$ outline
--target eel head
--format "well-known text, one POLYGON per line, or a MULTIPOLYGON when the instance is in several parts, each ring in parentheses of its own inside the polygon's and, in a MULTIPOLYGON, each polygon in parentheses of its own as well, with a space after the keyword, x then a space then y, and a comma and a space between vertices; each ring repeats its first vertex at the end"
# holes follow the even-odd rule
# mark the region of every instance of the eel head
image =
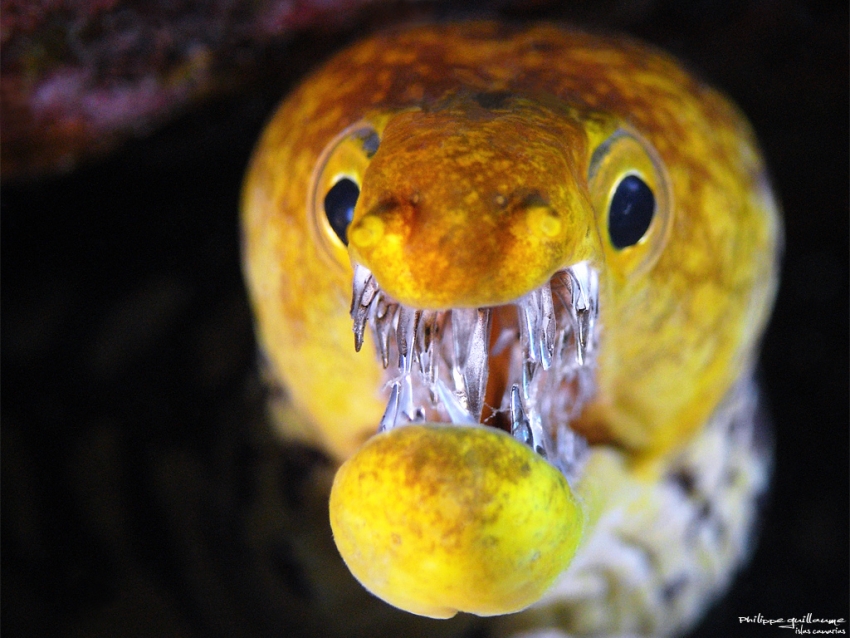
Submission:
POLYGON ((484 615, 512 612, 534 603, 593 538, 597 523, 631 484, 639 490, 660 481, 673 455, 699 434, 730 390, 750 373, 775 290, 780 229, 777 211, 753 133, 736 108, 657 51, 626 41, 583 34, 549 24, 509 28, 492 22, 405 28, 374 36, 339 54, 294 90, 265 129, 246 177, 242 202, 246 271, 262 350, 295 409, 280 423, 287 435, 308 440, 341 464, 330 497, 331 524, 338 549, 353 573, 369 590, 400 608, 442 618, 459 610, 484 615), (603 459, 614 457, 622 471, 606 475, 603 459))
POLYGON ((360 185, 343 176, 329 190, 324 203, 328 217, 347 243, 354 267, 351 313, 357 351, 369 336, 383 366, 388 397, 377 435, 341 467, 331 495, 331 519, 337 545, 353 573, 370 590, 397 606, 425 615, 447 617, 459 610, 489 615, 519 610, 535 601, 567 565, 582 535, 583 512, 568 483, 579 478, 588 447, 586 440, 569 426, 595 392, 596 355, 603 329, 598 316, 606 301, 604 232, 629 245, 661 242, 667 221, 665 183, 660 164, 646 142, 608 121, 583 117, 563 105, 511 95, 451 95, 427 111, 410 109, 388 119, 383 129, 357 128, 352 133, 370 159, 360 185), (608 199, 601 232, 592 188, 608 199), (630 170, 612 170, 612 153, 631 156, 630 170), (342 225, 333 213, 346 208, 342 225), (609 141, 589 139, 588 131, 609 141), (587 148, 604 148, 592 157, 587 148))

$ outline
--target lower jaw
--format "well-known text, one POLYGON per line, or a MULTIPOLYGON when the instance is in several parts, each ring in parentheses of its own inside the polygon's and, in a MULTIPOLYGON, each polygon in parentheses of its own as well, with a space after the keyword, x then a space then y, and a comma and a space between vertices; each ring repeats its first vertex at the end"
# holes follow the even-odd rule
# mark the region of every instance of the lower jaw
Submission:
POLYGON ((458 426, 444 423, 423 423, 397 427, 373 437, 337 471, 330 497, 330 519, 335 543, 348 568, 364 587, 389 604, 419 615, 445 619, 460 611, 486 616, 517 612, 539 600, 572 560, 584 532, 584 512, 563 474, 525 445, 501 430, 481 425, 458 426))

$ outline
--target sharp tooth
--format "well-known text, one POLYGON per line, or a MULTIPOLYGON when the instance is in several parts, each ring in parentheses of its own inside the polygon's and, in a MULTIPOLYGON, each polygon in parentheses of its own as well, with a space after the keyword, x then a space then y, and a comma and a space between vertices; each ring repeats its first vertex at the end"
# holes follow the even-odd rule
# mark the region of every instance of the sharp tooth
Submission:
POLYGON ((451 361, 451 371, 455 389, 464 405, 468 407, 468 398, 464 376, 470 340, 474 329, 477 316, 475 309, 452 309, 451 314, 451 332, 452 336, 451 361))
POLYGON ((555 277, 557 285, 551 288, 554 296, 557 297, 568 316, 570 321, 570 325, 574 327, 574 310, 572 306, 572 299, 571 295, 572 285, 572 280, 568 270, 559 271, 555 277))
POLYGON ((412 355, 408 354, 404 355, 400 355, 399 360, 399 370, 402 375, 409 376, 412 370, 412 355))
POLYGON ((427 381, 431 376, 434 362, 430 352, 426 350, 419 350, 416 358, 417 358, 419 364, 419 368, 423 378, 427 381))
POLYGON ((555 342, 555 314, 551 288, 550 284, 546 283, 539 290, 539 295, 541 311, 541 322, 539 328, 541 362, 545 371, 550 368, 554 354, 555 342))
POLYGON ((436 334, 437 326, 438 313, 431 311, 421 311, 421 316, 418 322, 416 342, 420 352, 431 352, 432 338, 436 334))
MULTIPOLYGON (((559 323, 555 340, 555 357, 559 363, 554 367, 561 371, 572 366, 572 361, 567 361, 567 351, 569 344, 569 338, 571 334, 575 335, 577 330, 577 320, 569 291, 571 285, 569 275, 563 270, 558 276, 564 284, 553 287, 553 293, 563 308, 565 317, 559 323)), ((560 378, 564 375, 559 373, 560 378)))
POLYGON ((383 432, 394 427, 397 419, 399 403, 399 385, 397 382, 392 384, 392 387, 389 400, 383 416, 379 424, 378 432, 383 432))
POLYGON ((520 394, 519 386, 515 384, 511 387, 510 400, 511 426, 511 433, 514 438, 527 445, 531 445, 532 441, 532 436, 530 426, 523 409, 520 394))
POLYGON ((458 309, 452 311, 452 327, 455 367, 457 371, 455 378, 458 389, 463 391, 468 410, 476 420, 479 420, 482 412, 488 372, 489 352, 489 340, 491 321, 491 311, 487 309, 458 309))
POLYGON ((459 366, 452 364, 451 367, 451 376, 458 399, 464 405, 464 409, 466 409, 466 397, 462 370, 459 366))
POLYGON ((461 369, 465 366, 471 337, 475 330, 477 319, 477 313, 476 309, 467 309, 453 309, 451 315, 451 321, 455 362, 461 369))
POLYGON ((551 439, 544 429, 540 417, 535 411, 533 404, 527 401, 527 397, 523 396, 518 385, 514 384, 511 388, 510 408, 511 412, 511 434, 520 441, 529 445, 537 453, 546 458, 550 458, 553 445, 551 439))
POLYGON ((577 310, 582 310, 589 309, 595 311, 595 307, 598 300, 598 279, 594 270, 590 268, 587 262, 581 262, 574 265, 568 269, 571 281, 578 286, 578 295, 573 288, 573 302, 577 310))
POLYGON ((489 343, 491 323, 491 309, 477 309, 474 329, 470 339, 466 362, 463 373, 469 409, 476 421, 480 421, 485 397, 489 369, 489 343))
POLYGON ((434 315, 433 320, 428 331, 428 349, 430 362, 429 381, 431 385, 430 390, 436 401, 436 390, 432 387, 440 373, 440 369, 445 366, 446 361, 445 356, 445 348, 443 347, 442 340, 443 325, 446 319, 447 313, 443 312, 439 312, 434 315))
POLYGON ((401 355, 400 367, 402 374, 400 382, 400 394, 398 403, 398 407, 402 415, 406 417, 410 421, 414 420, 416 412, 413 399, 413 391, 411 373, 412 364, 410 355, 401 355))
MULTIPOLYGON (((387 315, 390 310, 394 310, 394 305, 387 301, 383 294, 379 294, 376 301, 372 304, 375 308, 375 319, 383 319, 387 315)), ((389 315, 393 315, 391 311, 389 315)))
POLYGON ((555 361, 553 368, 555 372, 554 376, 558 380, 557 383, 563 378, 569 366, 565 359, 565 357, 569 341, 568 337, 570 329, 567 325, 563 325, 556 330, 555 339, 555 353, 553 359, 555 361))
POLYGON ((551 440, 544 430, 539 415, 535 415, 530 420, 530 428, 532 433, 533 449, 544 458, 550 458, 551 440))
POLYGON ((437 378, 439 374, 436 361, 432 361, 431 368, 429 372, 429 376, 426 378, 428 386, 428 393, 430 401, 433 407, 438 407, 438 395, 436 387, 437 378))
POLYGON ((474 424, 478 423, 460 402, 457 395, 452 391, 446 387, 445 383, 440 379, 437 379, 435 385, 437 393, 450 418, 452 423, 465 424, 474 424))
POLYGON ((528 400, 531 398, 532 384, 535 374, 538 368, 538 364, 536 362, 526 359, 522 362, 521 373, 521 385, 524 399, 528 400))
POLYGON ((584 366, 586 347, 586 337, 582 328, 582 318, 580 314, 578 319, 579 325, 575 335, 575 348, 576 346, 575 359, 576 363, 580 366, 584 366))
POLYGON ((393 328, 394 320, 396 312, 396 306, 388 305, 381 296, 374 305, 376 310, 372 323, 375 335, 375 340, 378 346, 384 368, 388 368, 390 348, 390 334, 393 328))
POLYGON ((353 329, 355 336, 355 349, 359 352, 362 346, 364 329, 370 310, 370 306, 376 294, 379 290, 377 283, 369 270, 357 264, 354 271, 352 300, 350 314, 353 320, 353 329))
POLYGON ((538 338, 539 328, 539 305, 538 296, 536 291, 532 291, 520 299, 517 303, 518 317, 518 321, 520 328, 520 339, 524 356, 531 361, 539 361, 540 355, 538 338))
POLYGON ((428 362, 428 356, 430 353, 430 337, 429 328, 434 313, 427 311, 420 311, 420 315, 417 322, 415 341, 415 348, 416 358, 419 362, 423 375, 425 375, 428 362))
POLYGON ((530 332, 530 340, 532 344, 532 351, 534 354, 534 361, 540 362, 542 358, 542 332, 541 328, 543 319, 542 314, 542 307, 540 291, 535 289, 530 296, 530 307, 533 311, 531 315, 533 319, 533 323, 528 327, 533 328, 530 332))
POLYGON ((435 358, 434 345, 435 341, 432 337, 436 334, 437 326, 438 313, 431 311, 420 311, 421 315, 417 323, 415 346, 416 357, 424 379, 429 386, 433 383, 436 362, 435 358))
POLYGON ((367 315, 368 308, 362 306, 358 306, 357 311, 352 316, 354 321, 353 326, 355 341, 355 349, 357 353, 361 350, 363 341, 363 336, 367 315))
POLYGON ((524 296, 516 304, 518 311, 518 322, 520 326, 520 339, 525 357, 533 361, 541 363, 544 369, 549 369, 554 352, 555 314, 551 286, 547 283, 524 296))
POLYGON ((397 345, 400 356, 412 355, 414 349, 416 330, 421 312, 403 305, 399 305, 397 332, 397 345))
POLYGON ((584 364, 586 353, 593 349, 593 333, 595 321, 598 311, 598 279, 595 271, 589 267, 586 262, 581 262, 568 269, 570 278, 571 300, 570 311, 575 324, 576 361, 580 365, 584 364))
POLYGON ((364 293, 366 292, 367 286, 370 280, 374 281, 372 274, 368 269, 360 265, 355 265, 353 276, 353 289, 352 302, 350 312, 353 314, 358 305, 368 305, 371 300, 371 295, 373 295, 374 291, 370 294, 369 298, 364 301, 364 293))

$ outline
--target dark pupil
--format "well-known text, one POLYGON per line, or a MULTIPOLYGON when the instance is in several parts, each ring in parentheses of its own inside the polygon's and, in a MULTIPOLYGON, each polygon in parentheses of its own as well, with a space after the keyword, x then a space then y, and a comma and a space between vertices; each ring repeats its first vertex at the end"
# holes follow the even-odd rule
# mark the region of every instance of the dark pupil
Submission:
POLYGON ((327 218, 334 231, 343 243, 347 245, 346 231, 352 220, 354 210, 360 191, 356 183, 346 177, 336 183, 327 193, 324 200, 324 207, 327 218))
POLYGON ((636 244, 643 236, 649 227, 655 211, 655 199, 652 191, 644 181, 635 175, 629 175, 620 182, 611 201, 608 218, 609 234, 614 247, 621 249, 636 244))

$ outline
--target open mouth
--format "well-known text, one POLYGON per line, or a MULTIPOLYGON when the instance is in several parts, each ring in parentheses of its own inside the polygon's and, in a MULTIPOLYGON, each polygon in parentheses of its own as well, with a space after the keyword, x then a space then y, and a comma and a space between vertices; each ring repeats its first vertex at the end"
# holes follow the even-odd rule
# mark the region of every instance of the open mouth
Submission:
POLYGON ((389 399, 378 432, 409 423, 440 422, 462 425, 483 424, 503 429, 555 465, 569 478, 576 475, 586 454, 587 444, 569 425, 593 393, 596 346, 598 342, 598 274, 586 261, 556 272, 549 281, 508 305, 480 308, 456 308, 438 311, 416 309, 397 302, 384 293, 368 268, 355 264, 351 312, 357 351, 361 348, 367 324, 371 331, 378 355, 385 369, 389 399))

